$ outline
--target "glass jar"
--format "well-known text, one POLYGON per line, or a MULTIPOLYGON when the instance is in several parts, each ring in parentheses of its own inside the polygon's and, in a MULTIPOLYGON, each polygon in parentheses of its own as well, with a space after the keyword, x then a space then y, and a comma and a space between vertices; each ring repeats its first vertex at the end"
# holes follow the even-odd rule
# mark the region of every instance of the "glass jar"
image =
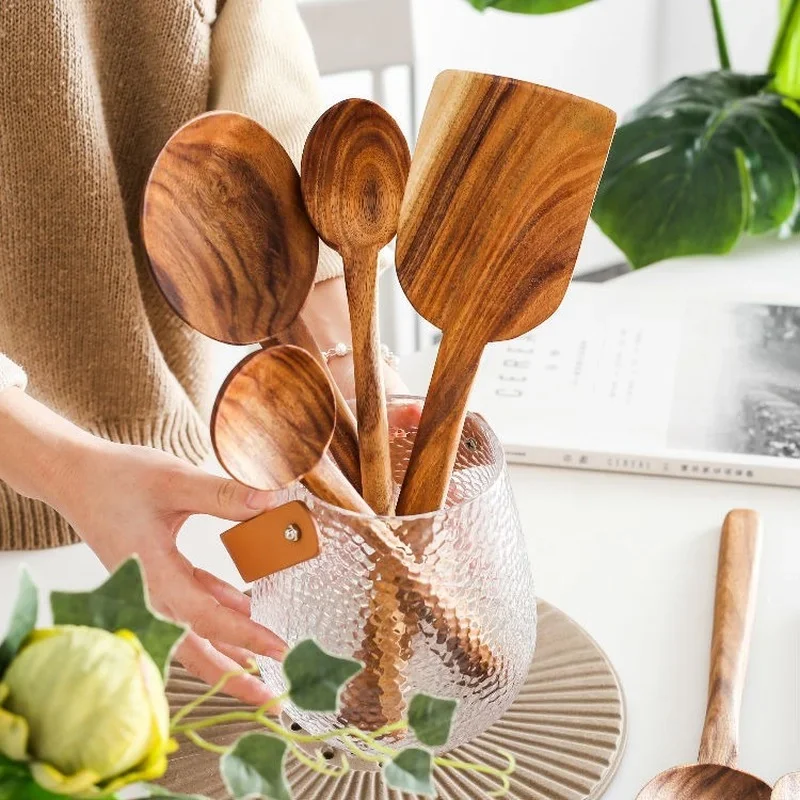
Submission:
MULTIPOLYGON (((307 504, 318 525, 320 554, 315 558, 258 581, 253 587, 252 617, 283 638, 290 645, 311 637, 330 653, 362 660, 366 669, 345 688, 339 715, 305 712, 288 703, 284 707, 289 716, 312 734, 351 724, 373 731, 402 717, 412 696, 418 692, 459 701, 447 749, 457 747, 483 732, 505 712, 523 685, 533 655, 536 631, 536 607, 532 575, 501 445, 482 417, 468 414, 445 507, 436 512, 410 517, 367 517, 327 504, 297 485, 284 492, 286 500, 299 498, 307 504), (364 532, 374 525, 383 525, 397 545, 397 557, 379 552, 368 544, 376 539, 364 532)), ((397 494, 413 444, 420 398, 392 397, 389 408, 392 462, 397 494)), ((276 695, 286 691, 280 664, 263 657, 258 662, 264 681, 276 695)), ((411 733, 394 739, 393 744, 413 742, 411 733)))

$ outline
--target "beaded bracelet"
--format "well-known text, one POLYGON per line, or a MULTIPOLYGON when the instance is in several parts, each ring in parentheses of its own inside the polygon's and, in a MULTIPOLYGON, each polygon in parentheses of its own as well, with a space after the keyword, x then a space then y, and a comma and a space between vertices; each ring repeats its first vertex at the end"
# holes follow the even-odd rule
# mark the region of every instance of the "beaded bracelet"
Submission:
MULTIPOLYGON (((322 352, 322 356, 327 364, 332 358, 343 357, 353 353, 353 347, 342 342, 338 342, 332 347, 322 352)), ((386 364, 392 368, 396 369, 399 364, 399 358, 389 349, 387 345, 382 344, 380 349, 382 357, 386 364)))

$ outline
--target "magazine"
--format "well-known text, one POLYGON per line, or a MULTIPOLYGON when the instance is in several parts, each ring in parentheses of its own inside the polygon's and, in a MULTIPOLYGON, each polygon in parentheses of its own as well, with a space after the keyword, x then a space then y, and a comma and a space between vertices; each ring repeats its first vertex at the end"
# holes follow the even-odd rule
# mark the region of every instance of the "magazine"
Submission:
POLYGON ((792 486, 800 487, 800 307, 756 302, 695 303, 616 293, 612 285, 573 284, 560 310, 540 328, 516 340, 491 344, 486 351, 470 401, 470 408, 483 414, 498 434, 511 462, 792 486))

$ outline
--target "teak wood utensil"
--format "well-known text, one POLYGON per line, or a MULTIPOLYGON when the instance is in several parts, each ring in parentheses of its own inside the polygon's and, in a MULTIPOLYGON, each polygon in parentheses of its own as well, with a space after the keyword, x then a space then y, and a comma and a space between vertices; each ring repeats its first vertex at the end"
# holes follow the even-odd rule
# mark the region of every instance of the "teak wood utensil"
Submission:
POLYGON ((776 783, 772 791, 771 800, 800 800, 800 772, 786 774, 776 783))
POLYGON ((322 240, 340 253, 343 259, 352 333, 362 487, 364 497, 378 514, 391 514, 394 487, 391 475, 387 413, 380 351, 377 294, 378 252, 395 237, 411 158, 405 137, 392 117, 377 104, 367 100, 351 99, 337 104, 324 113, 313 127, 305 144, 301 168, 301 186, 308 214, 322 240))
MULTIPOLYGON (((231 344, 253 344, 271 337, 306 348, 324 365, 317 343, 299 315, 311 289, 317 267, 319 241, 304 209, 298 173, 283 147, 256 121, 234 112, 210 112, 190 121, 169 138, 152 168, 143 200, 142 235, 155 280, 172 308, 188 324, 208 337, 231 344)), ((331 445, 331 454, 357 488, 360 484, 355 418, 336 385, 337 425, 331 445)))
POLYGON ((440 508, 445 498, 471 388, 483 349, 488 342, 516 338, 542 323, 557 309, 568 286, 613 135, 616 116, 610 109, 584 99, 551 89, 507 78, 448 70, 437 77, 426 109, 401 210, 396 257, 398 278, 411 304, 425 318, 444 332, 413 452, 397 506, 398 515, 419 514, 440 508))
POLYGON ((331 384, 317 362, 306 350, 290 345, 279 345, 248 355, 227 377, 216 399, 211 420, 212 443, 220 463, 235 478, 246 485, 263 490, 276 490, 287 486, 299 479, 315 494, 326 501, 355 512, 370 514, 371 509, 325 454, 334 432, 336 408, 331 384))
POLYGON ((769 800, 771 792, 770 786, 754 776, 737 769, 739 720, 755 606, 762 533, 759 517, 753 510, 733 510, 727 516, 723 526, 718 565, 708 702, 699 755, 699 764, 673 768, 657 776, 639 794, 636 800, 769 800))

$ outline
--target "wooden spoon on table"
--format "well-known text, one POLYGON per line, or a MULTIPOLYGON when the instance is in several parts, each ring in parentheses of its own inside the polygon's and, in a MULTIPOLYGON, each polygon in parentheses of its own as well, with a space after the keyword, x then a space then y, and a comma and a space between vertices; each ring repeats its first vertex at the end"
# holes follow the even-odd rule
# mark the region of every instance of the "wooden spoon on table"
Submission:
MULTIPOLYGON (((230 344, 255 344, 271 337, 306 348, 324 366, 318 346, 299 314, 312 287, 317 267, 319 240, 305 213, 297 171, 282 146, 259 124, 245 116, 229 112, 214 112, 195 118, 171 136, 151 170, 143 201, 142 234, 155 280, 172 308, 186 323, 209 337, 230 344)), ((355 419, 345 399, 333 383, 337 409, 337 424, 330 451, 350 481, 359 489, 360 480, 355 419)))
POLYGON ((362 486, 365 499, 378 514, 391 514, 394 486, 391 475, 388 426, 379 339, 377 285, 379 251, 394 238, 411 159, 407 143, 395 120, 377 104, 366 100, 352 99, 343 101, 326 111, 313 127, 305 144, 301 168, 301 186, 308 214, 322 240, 340 253, 343 258, 352 332, 362 486))
POLYGON ((397 506, 398 515, 418 514, 440 509, 447 491, 466 410, 466 404, 483 349, 488 342, 516 338, 542 323, 559 307, 569 283, 612 138, 616 116, 610 109, 576 96, 512 79, 450 70, 437 76, 425 113, 401 211, 396 258, 398 278, 410 302, 421 315, 444 332, 416 440, 397 506))
POLYGON ((772 792, 771 800, 800 800, 800 772, 788 774, 781 778, 775 785, 772 792))
POLYGON ((636 800, 769 800, 772 791, 769 785, 754 776, 737 769, 739 720, 755 606, 762 533, 759 517, 753 510, 735 510, 728 513, 723 527, 718 566, 708 703, 699 756, 699 764, 670 769, 657 776, 639 794, 636 800))

